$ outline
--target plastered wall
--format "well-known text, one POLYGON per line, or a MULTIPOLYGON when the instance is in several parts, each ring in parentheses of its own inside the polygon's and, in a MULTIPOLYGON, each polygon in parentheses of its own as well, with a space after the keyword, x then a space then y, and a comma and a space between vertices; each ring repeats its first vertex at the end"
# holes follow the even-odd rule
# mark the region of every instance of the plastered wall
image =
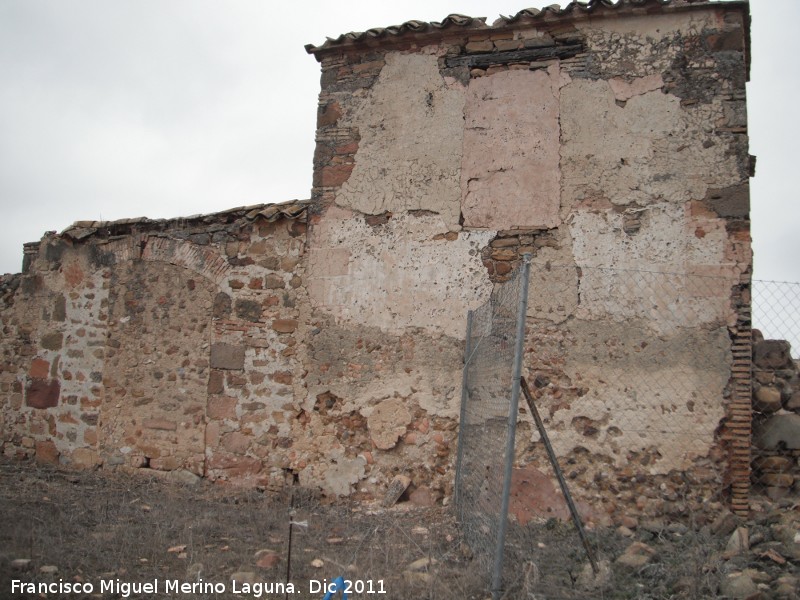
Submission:
MULTIPOLYGON (((664 482, 677 470, 702 472, 699 496, 737 483, 735 448, 744 431, 729 423, 742 385, 734 375, 749 336, 747 287, 750 273, 747 130, 745 102, 746 26, 741 8, 697 6, 680 10, 632 11, 606 9, 595 19, 571 14, 387 34, 378 40, 341 39, 312 50, 322 70, 311 202, 239 209, 187 220, 83 223, 28 247, 26 273, 3 280, 1 385, 3 453, 84 466, 142 469, 273 487, 296 481, 334 496, 380 499, 394 476, 407 474, 417 503, 445 502, 452 490, 466 313, 484 302, 528 253, 533 257, 524 364, 560 456, 574 462, 578 486, 600 511, 616 509, 620 491, 595 485, 599 473, 620 473, 632 467, 664 482), (677 378, 686 384, 677 400, 665 392, 677 378), (690 449, 673 430, 692 438, 690 449), (666 413, 674 427, 660 427, 666 413)), ((529 416, 522 411, 517 460, 526 470, 546 467, 529 416)))
MULTIPOLYGON (((698 500, 731 485, 735 463, 747 469, 746 458, 731 458, 731 430, 726 428, 734 399, 746 401, 732 374, 750 329, 746 290, 751 270, 747 195, 751 168, 745 132, 746 26, 740 9, 705 9, 641 13, 555 23, 530 17, 494 25, 495 30, 444 33, 427 43, 388 32, 379 41, 339 39, 315 51, 322 68, 314 194, 320 213, 310 227, 309 284, 314 308, 354 332, 382 332, 386 340, 414 329, 416 342, 461 344, 465 311, 486 301, 492 285, 501 285, 525 253, 533 255, 525 371, 527 379, 547 382, 535 390, 559 455, 575 464, 574 477, 597 505, 613 505, 620 490, 602 489, 593 478, 627 472, 669 486, 671 472, 697 472, 698 500), (548 47, 554 51, 540 59, 523 51, 548 47), (414 245, 404 249, 398 233, 414 245)), ((518 463, 548 469, 529 417, 523 413, 518 463)), ((415 410, 425 393, 409 397, 401 391, 403 378, 381 379, 381 392, 404 398, 406 407, 415 410)), ((380 399, 359 393, 360 373, 344 396, 371 411, 380 399)), ((406 450, 402 445, 376 453, 378 464, 406 450)))

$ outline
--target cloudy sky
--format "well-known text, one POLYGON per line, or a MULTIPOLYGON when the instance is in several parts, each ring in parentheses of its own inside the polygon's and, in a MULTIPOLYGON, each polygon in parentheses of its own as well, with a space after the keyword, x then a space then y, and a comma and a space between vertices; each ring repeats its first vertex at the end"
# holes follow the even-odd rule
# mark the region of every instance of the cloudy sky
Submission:
MULTIPOLYGON (((402 2, 303 0, 291 3, 251 0, 0 0, 0 273, 20 270, 23 242, 38 240, 46 230, 61 230, 77 219, 111 220, 139 216, 158 218, 218 211, 237 206, 310 197, 319 65, 304 49, 305 43, 321 44, 327 36, 415 19, 437 22, 451 12, 487 17, 490 23, 500 14, 513 14, 527 5, 518 2, 479 0, 406 0, 402 2)), ((752 215, 757 278, 800 282, 800 219, 793 179, 800 128, 794 111, 800 92, 800 73, 789 44, 800 18, 800 4, 794 0, 751 0, 753 64, 748 94, 752 154, 758 155, 758 172, 752 188, 752 215)))

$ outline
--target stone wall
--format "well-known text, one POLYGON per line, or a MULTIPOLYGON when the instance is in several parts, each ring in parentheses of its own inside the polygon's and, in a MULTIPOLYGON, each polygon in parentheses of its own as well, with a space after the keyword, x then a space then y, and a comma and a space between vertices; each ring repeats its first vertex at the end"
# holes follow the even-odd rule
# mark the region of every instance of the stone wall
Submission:
POLYGON ((282 484, 287 460, 271 450, 289 436, 296 411, 294 386, 303 366, 297 354, 300 306, 304 301, 305 203, 236 209, 215 215, 171 221, 80 222, 60 235, 47 234, 37 246, 27 246, 27 270, 4 285, 1 383, 4 454, 87 467, 96 466, 142 468, 260 484, 282 484))
MULTIPOLYGON (((309 49, 322 64, 313 196, 318 214, 310 225, 309 285, 312 307, 329 321, 346 327, 353 338, 394 346, 411 330, 418 346, 448 346, 455 367, 467 309, 483 302, 528 252, 533 257, 526 377, 550 382, 537 390, 558 452, 573 465, 581 489, 598 488, 595 478, 665 481, 674 473, 695 470, 698 490, 727 489, 738 509, 745 510, 749 475, 749 280, 751 271, 745 82, 747 75, 747 16, 740 6, 674 4, 635 9, 628 4, 527 11, 489 26, 479 21, 453 17, 440 24, 412 24, 344 36, 309 49), (641 273, 662 273, 639 286, 630 284, 641 273), (685 384, 680 390, 663 388, 678 380, 685 384)), ((380 395, 373 392, 374 379, 344 372, 343 400, 366 414, 386 398, 401 398, 413 415, 436 392, 445 417, 454 413, 456 391, 406 383, 430 369, 409 367, 380 379, 380 395)), ((529 448, 517 450, 519 464, 545 466, 528 423, 529 448)), ((621 491, 613 485, 592 500, 611 509, 621 491)), ((402 435, 397 449, 376 452, 379 465, 406 450, 402 435)), ((405 413, 396 424, 419 439, 405 413)), ((343 362, 361 352, 340 350, 343 362)))
MULTIPOLYGON (((3 282, 0 389, 4 453, 85 466, 140 468, 276 487, 293 480, 333 496, 382 497, 395 475, 409 475, 414 499, 427 503, 449 498, 452 486, 466 311, 483 303, 527 253, 533 256, 525 366, 559 454, 572 465, 581 496, 609 513, 639 500, 636 491, 596 483, 604 478, 659 485, 681 470, 698 473, 699 500, 727 486, 740 506, 749 478, 749 361, 749 296, 750 258, 746 111, 747 21, 741 6, 676 3, 625 4, 524 12, 491 25, 467 18, 352 34, 310 49, 322 66, 312 200, 168 221, 83 222, 26 247, 25 273, 3 282), (688 383, 683 398, 668 400, 656 385, 679 378, 688 383), (690 449, 659 425, 666 413, 695 443, 690 449), (631 273, 659 273, 636 287, 631 273)), ((528 416, 522 415, 519 466, 545 468, 528 416)))

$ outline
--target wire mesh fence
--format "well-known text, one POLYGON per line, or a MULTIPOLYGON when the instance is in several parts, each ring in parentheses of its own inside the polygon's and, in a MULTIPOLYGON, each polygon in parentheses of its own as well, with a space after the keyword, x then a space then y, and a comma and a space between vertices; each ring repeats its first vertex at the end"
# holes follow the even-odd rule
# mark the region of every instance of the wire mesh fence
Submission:
MULTIPOLYGON (((738 286, 738 278, 612 269, 583 268, 574 304, 561 323, 538 319, 530 323, 526 364, 557 450, 564 457, 581 448, 589 455, 601 456, 609 461, 609 467, 624 472, 655 474, 691 468, 699 460, 708 459, 717 443, 716 430, 725 415, 733 358, 732 331, 738 316, 731 289, 738 286)), ((608 467, 586 467, 587 475, 608 472, 608 467)), ((538 284, 534 275, 532 289, 538 284)))
MULTIPOLYGON (((717 590, 705 563, 712 561, 707 527, 727 503, 728 448, 726 421, 737 384, 734 372, 741 361, 749 369, 749 359, 737 346, 750 324, 746 309, 749 279, 733 271, 707 274, 566 266, 536 262, 532 263, 523 370, 557 458, 601 562, 601 575, 595 574, 588 561, 529 410, 520 409, 511 486, 505 556, 507 567, 503 587, 506 598, 540 594, 548 598, 584 598, 591 587, 593 597, 603 597, 602 569, 621 568, 633 540, 647 547, 629 561, 645 569, 652 596, 634 587, 630 597, 669 597, 674 585, 692 588, 688 597, 713 597, 717 590), (651 562, 652 545, 667 540, 680 550, 651 562), (688 564, 682 556, 697 559, 688 564)), ((477 447, 473 461, 484 469, 469 479, 464 469, 458 507, 470 545, 490 543, 496 524, 500 480, 490 478, 499 459, 498 440, 507 440, 498 408, 487 408, 473 417, 468 411, 462 433, 465 447, 477 447), (464 515, 471 510, 479 514, 470 521, 464 515)), ((509 392, 499 387, 509 376, 511 363, 501 347, 486 346, 484 361, 492 368, 468 366, 467 407, 477 392, 492 388, 492 399, 509 392)))
POLYGON ((790 343, 792 359, 800 359, 800 283, 759 280, 754 280, 752 284, 753 326, 761 332, 762 337, 766 339, 785 340, 790 343))
POLYGON ((491 583, 493 597, 498 598, 502 579, 503 551, 514 448, 525 312, 527 297, 529 265, 526 261, 513 275, 507 283, 498 287, 487 302, 469 314, 465 358, 455 490, 455 504, 458 518, 463 527, 465 537, 475 553, 475 557, 491 583))
POLYGON ((800 397, 800 374, 797 369, 800 356, 800 283, 765 281, 753 281, 754 348, 753 365, 753 447, 752 478, 754 491, 765 495, 774 500, 780 500, 800 491, 800 469, 797 462, 800 457, 800 397))
MULTIPOLYGON (((751 530, 764 538, 759 552, 729 561, 724 558, 730 534, 717 518, 724 513, 726 458, 720 425, 731 396, 730 367, 735 357, 735 319, 749 286, 732 277, 568 267, 536 262, 532 269, 522 370, 600 561, 599 576, 593 573, 554 476, 553 469, 525 402, 520 402, 503 559, 502 599, 624 599, 711 598, 724 596, 721 585, 732 565, 754 564, 775 581, 782 567, 767 553, 784 552, 770 536, 784 529, 761 525, 751 530)), ((31 555, 38 564, 57 564, 63 573, 82 573, 90 581, 125 567, 127 577, 229 582, 233 573, 249 572, 266 581, 294 581, 300 598, 323 598, 309 583, 344 576, 387 590, 385 597, 485 600, 492 568, 492 530, 498 536, 502 501, 502 466, 509 433, 492 422, 512 405, 514 325, 519 281, 496 291, 493 330, 480 326, 485 316, 475 315, 468 356, 495 366, 468 370, 468 385, 489 408, 467 414, 462 423, 473 422, 474 453, 461 455, 459 481, 476 489, 458 488, 457 509, 462 528, 456 527, 447 508, 421 509, 402 504, 390 509, 361 505, 326 505, 314 493, 270 500, 265 492, 214 487, 168 488, 165 496, 156 480, 100 479, 96 473, 23 473, 18 463, 0 463, 2 511, 9 516, 0 529, 0 583, 12 576, 7 558, 31 555), (170 549, 184 546, 185 558, 170 549), (290 541, 289 520, 297 522, 290 541), (286 575, 291 545, 291 572, 286 575), (119 545, 120 537, 136 542, 119 545), (87 533, 93 541, 87 553, 87 533)), ((797 368, 781 326, 770 331, 756 297, 763 282, 754 282, 754 324, 766 334, 754 338, 754 483, 757 490, 776 497, 792 495, 797 457, 792 444, 797 368), (781 416, 775 451, 758 447, 760 422, 781 416), (779 408, 766 408, 776 393, 761 390, 779 390, 779 408)), ((798 323, 791 301, 776 304, 779 322, 798 323)), ((788 288, 797 299, 800 283, 788 288)), ((350 598, 377 597, 366 591, 350 598)), ((47 574, 31 575, 45 582, 47 574)))

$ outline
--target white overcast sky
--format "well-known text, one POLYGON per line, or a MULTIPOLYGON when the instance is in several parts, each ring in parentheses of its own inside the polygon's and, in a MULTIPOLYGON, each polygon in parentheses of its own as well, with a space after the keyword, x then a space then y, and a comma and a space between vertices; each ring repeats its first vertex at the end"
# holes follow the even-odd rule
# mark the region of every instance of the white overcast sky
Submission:
MULTIPOLYGON (((253 0, 0 0, 0 273, 20 271, 23 243, 40 239, 45 230, 62 230, 76 220, 110 220, 141 216, 160 218, 218 211, 237 206, 309 198, 320 66, 303 48, 306 43, 322 44, 326 37, 415 19, 438 22, 451 12, 486 17, 489 24, 500 14, 514 14, 526 6, 524 2, 476 0, 406 0, 402 2, 303 0, 292 2, 253 0)), ((752 185, 752 217, 757 278, 800 282, 800 222, 794 178, 798 171, 795 146, 800 136, 795 106, 800 93, 800 74, 791 44, 800 18, 800 4, 794 0, 751 0, 753 57, 749 98, 750 152, 758 156, 757 176, 752 185)))

